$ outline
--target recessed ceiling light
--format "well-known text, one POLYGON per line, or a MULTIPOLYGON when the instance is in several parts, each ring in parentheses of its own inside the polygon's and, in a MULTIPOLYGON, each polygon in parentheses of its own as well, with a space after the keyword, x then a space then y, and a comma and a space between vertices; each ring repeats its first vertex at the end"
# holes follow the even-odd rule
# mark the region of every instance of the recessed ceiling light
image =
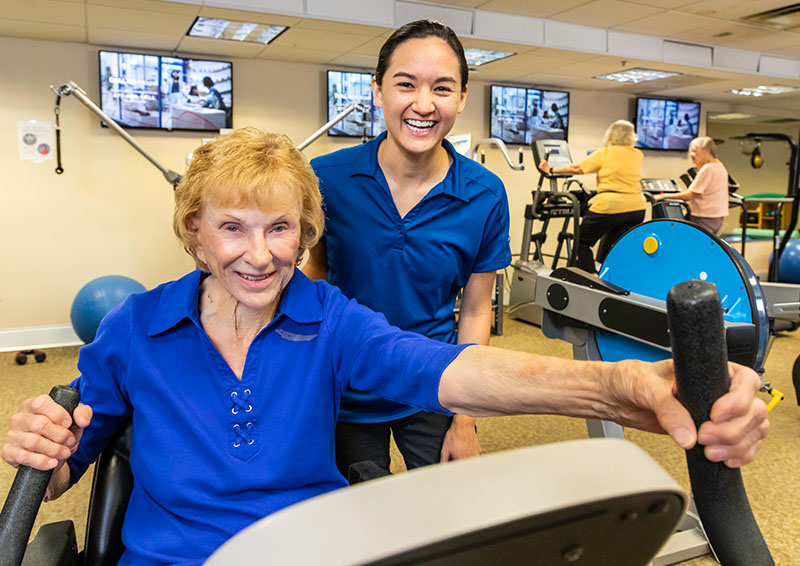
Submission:
POLYGON ((187 34, 189 36, 228 40, 268 44, 288 28, 283 26, 260 24, 213 18, 197 17, 187 34))
POLYGON ((599 79, 616 81, 621 82, 638 83, 666 78, 680 75, 681 73, 663 71, 641 68, 635 68, 604 75, 595 76, 594 78, 599 79))
POLYGON ((491 51, 479 49, 465 49, 465 54, 468 65, 477 67, 488 63, 515 55, 513 52, 507 52, 491 51))
POLYGON ((730 92, 737 95, 744 96, 751 96, 758 97, 771 94, 781 94, 798 91, 799 89, 795 87, 790 87, 777 85, 767 86, 762 85, 757 87, 747 87, 739 89, 732 89, 730 92))

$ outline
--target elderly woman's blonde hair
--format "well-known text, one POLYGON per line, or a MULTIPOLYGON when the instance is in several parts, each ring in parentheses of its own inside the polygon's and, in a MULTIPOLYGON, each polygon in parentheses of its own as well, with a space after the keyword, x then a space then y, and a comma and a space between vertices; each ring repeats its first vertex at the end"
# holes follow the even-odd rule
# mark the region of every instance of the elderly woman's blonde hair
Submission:
POLYGON ((603 137, 602 144, 604 146, 614 145, 627 146, 634 146, 638 138, 635 132, 634 124, 626 120, 617 120, 608 127, 603 137))
POLYGON ((698 149, 706 149, 713 158, 717 158, 717 148, 716 144, 712 138, 707 136, 702 136, 696 138, 692 140, 689 147, 689 152, 698 149))
POLYGON ((175 191, 175 204, 173 220, 173 229, 185 250, 194 258, 198 267, 204 270, 209 268, 196 256, 194 220, 200 213, 204 204, 222 207, 245 207, 253 203, 262 210, 274 210, 275 202, 284 202, 287 194, 295 195, 301 207, 301 232, 297 263, 301 261, 305 250, 316 245, 325 226, 317 178, 305 157, 285 135, 263 132, 251 126, 220 137, 199 147, 194 151, 190 166, 175 191))

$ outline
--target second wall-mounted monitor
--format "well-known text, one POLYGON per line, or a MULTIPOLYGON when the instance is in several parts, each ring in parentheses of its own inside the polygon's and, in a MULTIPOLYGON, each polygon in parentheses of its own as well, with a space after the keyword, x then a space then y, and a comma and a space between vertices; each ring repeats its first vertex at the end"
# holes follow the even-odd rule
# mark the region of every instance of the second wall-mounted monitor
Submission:
POLYGON ((700 115, 700 103, 692 101, 638 97, 636 103, 635 125, 638 138, 637 147, 645 149, 686 151, 690 143, 698 134, 700 115))
POLYGON ((231 128, 233 111, 232 62, 100 50, 99 55, 101 109, 119 125, 130 128, 148 128, 174 130, 218 131, 223 128, 231 128))
POLYGON ((566 140, 568 136, 569 116, 569 92, 499 85, 492 85, 490 93, 490 136, 511 144, 530 144, 536 140, 553 139, 566 140))
POLYGON ((328 135, 333 136, 358 137, 375 137, 386 129, 383 114, 383 109, 374 105, 371 86, 372 74, 356 72, 329 70, 327 74, 327 108, 328 120, 332 119, 344 109, 350 102, 356 102, 359 106, 341 121, 328 131, 328 135))

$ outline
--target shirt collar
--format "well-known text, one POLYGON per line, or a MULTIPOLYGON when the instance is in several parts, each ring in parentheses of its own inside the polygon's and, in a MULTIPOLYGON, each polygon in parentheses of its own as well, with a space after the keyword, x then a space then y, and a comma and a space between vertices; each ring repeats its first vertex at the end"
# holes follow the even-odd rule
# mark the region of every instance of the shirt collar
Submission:
MULTIPOLYGON (((371 177, 376 180, 385 179, 379 166, 377 154, 379 146, 387 138, 387 131, 384 131, 373 140, 365 145, 364 151, 359 152, 352 162, 349 174, 351 177, 362 175, 371 177)), ((442 139, 442 145, 450 156, 452 163, 444 180, 436 188, 435 193, 440 192, 466 202, 470 202, 465 185, 462 181, 463 172, 456 150, 447 139, 442 139)))
MULTIPOLYGON (((172 328, 185 319, 189 319, 201 328, 198 305, 198 292, 200 283, 209 274, 200 270, 195 270, 182 278, 164 287, 155 315, 150 325, 148 336, 154 336, 172 328)), ((315 283, 310 280, 299 269, 295 268, 294 274, 284 290, 275 320, 283 315, 299 323, 317 323, 322 321, 322 306, 319 301, 315 283)))

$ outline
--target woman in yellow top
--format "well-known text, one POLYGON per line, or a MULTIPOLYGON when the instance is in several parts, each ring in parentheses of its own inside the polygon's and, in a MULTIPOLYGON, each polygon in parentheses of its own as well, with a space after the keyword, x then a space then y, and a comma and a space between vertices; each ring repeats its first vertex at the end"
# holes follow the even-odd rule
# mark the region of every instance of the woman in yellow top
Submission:
MULTIPOLYGON (((641 167, 644 154, 634 146, 637 140, 633 124, 624 120, 617 120, 607 129, 603 138, 603 147, 593 152, 579 163, 553 167, 553 174, 580 175, 597 171, 597 194, 592 200, 588 211, 581 222, 578 246, 578 267, 592 273, 597 272, 591 248, 602 238, 597 252, 597 261, 602 263, 612 246, 623 234, 643 221, 645 216, 646 202, 641 189, 641 167)), ((551 171, 547 160, 542 160, 538 166, 545 174, 551 171)))

